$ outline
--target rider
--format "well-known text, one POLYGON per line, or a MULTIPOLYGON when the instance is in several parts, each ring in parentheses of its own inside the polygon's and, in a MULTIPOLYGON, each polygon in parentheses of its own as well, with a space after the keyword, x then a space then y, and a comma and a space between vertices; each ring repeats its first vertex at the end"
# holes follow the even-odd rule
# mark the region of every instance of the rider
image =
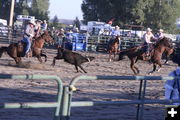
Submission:
POLYGON ((120 30, 118 29, 120 29, 118 25, 116 25, 114 30, 113 30, 111 34, 114 39, 116 36, 120 36, 120 30))
POLYGON ((40 36, 41 28, 41 20, 36 20, 35 23, 36 23, 35 28, 35 38, 39 37, 40 36))
POLYGON ((147 28, 146 32, 143 36, 144 40, 145 51, 146 53, 146 57, 149 57, 149 53, 151 46, 152 48, 152 44, 151 40, 152 38, 155 39, 156 39, 154 35, 153 35, 151 31, 153 31, 149 28, 147 28))
POLYGON ((24 34, 23 39, 22 41, 26 43, 25 55, 24 53, 25 56, 30 50, 31 46, 31 40, 34 36, 35 22, 32 20, 31 19, 26 27, 24 34))
POLYGON ((158 32, 158 39, 160 39, 164 38, 164 32, 163 34, 164 30, 163 29, 159 29, 158 32))
MULTIPOLYGON (((109 46, 110 45, 111 45, 114 40, 117 36, 120 36, 120 28, 117 24, 115 27, 115 28, 111 33, 111 37, 108 43, 108 48, 109 46)), ((120 41, 119 42, 120 44, 120 41)), ((118 49, 119 49, 119 48, 118 47, 118 49)))

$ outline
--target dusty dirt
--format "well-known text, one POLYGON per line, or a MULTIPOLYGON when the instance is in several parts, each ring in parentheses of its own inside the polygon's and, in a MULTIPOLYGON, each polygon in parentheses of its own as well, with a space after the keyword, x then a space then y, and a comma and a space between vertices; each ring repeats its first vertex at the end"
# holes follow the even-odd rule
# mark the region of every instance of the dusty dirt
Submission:
MULTIPOLYGON (((133 100, 137 99, 138 95, 139 85, 139 81, 135 81, 105 80, 91 80, 87 81, 79 81, 77 84, 77 88, 80 90, 73 94, 73 100, 102 101, 109 101, 126 100, 128 99, 133 100)), ((13 80, 9 79, 7 80, 1 79, 0 84, 0 103, 9 102, 23 102, 46 101, 55 101, 57 87, 55 82, 51 80, 13 80)), ((0 74, 32 74, 51 75, 55 75, 59 76, 62 80, 64 85, 68 85, 72 79, 76 76, 85 74, 83 73, 76 73, 74 66, 64 62, 63 60, 56 61, 55 68, 51 66, 53 58, 56 54, 56 49, 47 49, 48 61, 40 65, 36 58, 23 58, 24 66, 19 67, 15 65, 15 61, 6 54, 4 54, 0 60, 0 74)), ((123 105, 113 106, 102 106, 86 107, 72 108, 71 116, 71 120, 135 120, 136 110, 136 105, 123 105)), ((96 58, 93 62, 83 64, 83 66, 88 73, 85 75, 126 75, 124 76, 134 75, 129 66, 130 62, 127 58, 124 60, 116 62, 108 62, 108 55, 101 53, 79 53, 93 56, 96 58)), ((52 120, 53 114, 54 109, 0 109, 0 120, 52 120)), ((164 99, 164 81, 149 81, 147 84, 146 99, 164 99)), ((165 109, 163 105, 145 105, 144 120, 164 120, 165 113, 165 109)), ((170 62, 169 65, 164 65, 160 72, 152 74, 154 76, 167 76, 170 71, 174 70, 178 66, 170 62)), ((146 75, 152 69, 152 65, 146 62, 140 61, 137 64, 137 65, 141 72, 139 75, 146 75)))

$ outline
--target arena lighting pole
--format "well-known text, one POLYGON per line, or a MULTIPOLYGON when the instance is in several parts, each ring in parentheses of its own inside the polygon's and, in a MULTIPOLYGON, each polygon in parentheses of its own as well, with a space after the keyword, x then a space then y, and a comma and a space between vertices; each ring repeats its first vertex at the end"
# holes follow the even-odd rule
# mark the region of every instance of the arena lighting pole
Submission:
POLYGON ((11 0, 11 6, 10 15, 9 22, 9 26, 12 26, 13 22, 14 9, 15 0, 11 0))

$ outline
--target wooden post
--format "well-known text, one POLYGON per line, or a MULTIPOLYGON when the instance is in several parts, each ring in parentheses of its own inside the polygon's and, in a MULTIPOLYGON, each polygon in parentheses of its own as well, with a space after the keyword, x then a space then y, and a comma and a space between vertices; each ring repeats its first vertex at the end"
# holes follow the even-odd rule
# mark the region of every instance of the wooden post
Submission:
POLYGON ((14 9, 15 1, 15 0, 11 0, 11 8, 10 13, 9 26, 12 26, 13 22, 14 9))

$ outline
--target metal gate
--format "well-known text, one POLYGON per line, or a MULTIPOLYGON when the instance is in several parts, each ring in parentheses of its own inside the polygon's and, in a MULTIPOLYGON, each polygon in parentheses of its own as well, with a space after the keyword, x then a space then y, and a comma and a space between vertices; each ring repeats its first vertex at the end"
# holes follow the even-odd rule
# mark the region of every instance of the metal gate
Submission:
POLYGON ((56 102, 32 102, 16 103, 1 103, 0 106, 1 110, 2 108, 6 109, 9 108, 7 109, 14 108, 55 108, 54 116, 53 120, 60 120, 61 103, 62 97, 63 86, 62 82, 60 78, 56 76, 42 75, 16 75, 4 74, 0 74, 0 79, 26 79, 37 80, 42 79, 55 80, 57 82, 58 88, 56 102))
POLYGON ((63 111, 63 119, 61 120, 68 120, 70 117, 70 112, 72 107, 79 107, 103 105, 119 105, 132 104, 136 104, 138 105, 136 115, 136 120, 143 120, 144 104, 170 104, 180 102, 180 100, 173 100, 159 99, 155 99, 151 100, 145 99, 146 89, 147 80, 167 80, 180 79, 180 77, 171 77, 153 76, 80 76, 73 79, 70 84, 69 87, 65 87, 65 89, 64 94, 65 94, 62 102, 63 106, 62 113, 63 111), (75 89, 75 84, 80 80, 132 80, 140 80, 139 89, 138 99, 137 100, 119 101, 80 101, 72 102, 72 98, 73 92, 76 88, 75 89))

